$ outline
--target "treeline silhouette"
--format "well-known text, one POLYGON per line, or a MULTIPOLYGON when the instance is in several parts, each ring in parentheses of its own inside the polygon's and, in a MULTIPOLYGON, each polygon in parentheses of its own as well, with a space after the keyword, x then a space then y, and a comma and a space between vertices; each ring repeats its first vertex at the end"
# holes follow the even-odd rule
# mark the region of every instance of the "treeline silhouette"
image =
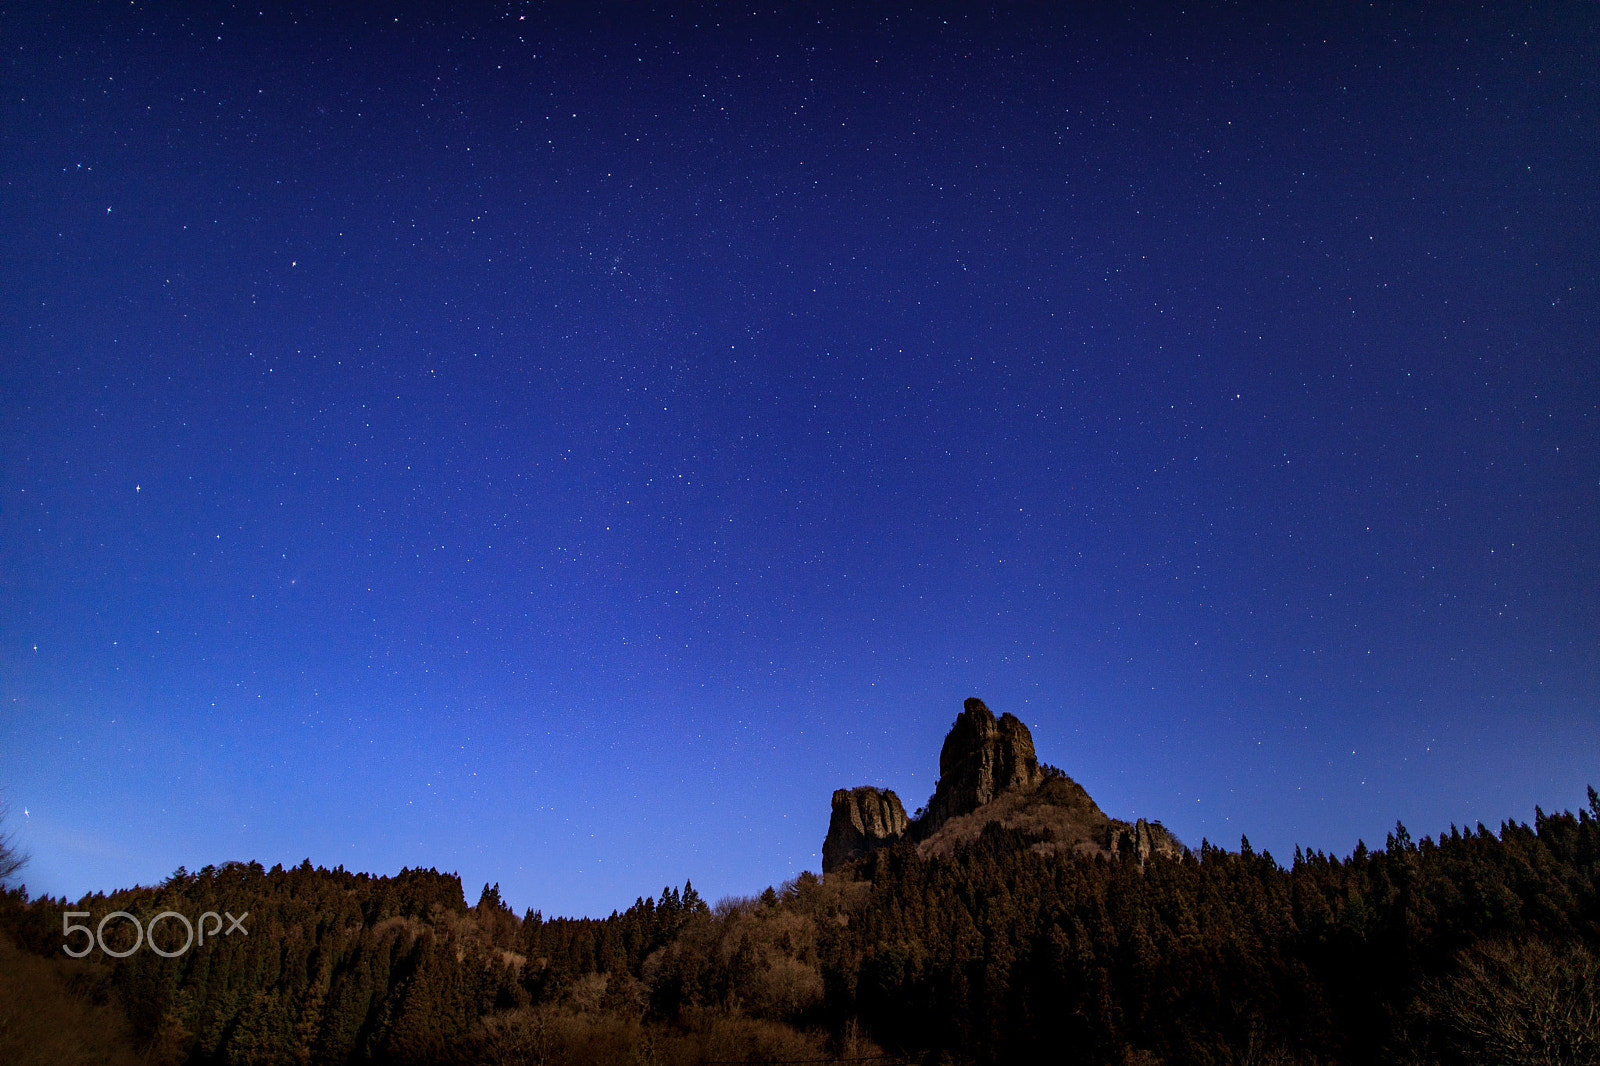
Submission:
MULTIPOLYGON (((9 938, 0 967, 47 966, 53 977, 11 981, 11 1003, 0 1007, 0 1060, 24 1062, 5 1015, 66 1009, 117 1013, 120 1037, 149 1063, 656 1063, 826 1061, 994 1063, 1600 1063, 1600 800, 1590 788, 1590 809, 1413 839, 1398 825, 1380 851, 1361 845, 1347 858, 1298 851, 1286 866, 1242 841, 1237 853, 1206 845, 1183 858, 1064 858, 1031 851, 1038 839, 993 825, 949 857, 920 857, 910 844, 881 850, 823 881, 809 874, 754 897, 707 905, 689 883, 599 920, 516 916, 489 885, 469 909, 457 876, 415 869, 387 878, 302 866, 290 870, 238 863, 175 874, 160 885, 69 901, 7 893, 0 919, 9 938), (170 959, 145 948, 120 959, 63 957, 63 911, 90 911, 89 925, 120 909, 147 921, 160 912, 248 914, 248 935, 219 936, 170 959)), ((115 951, 132 944, 132 924, 118 918, 105 929, 115 951)), ((168 920, 157 935, 165 951, 181 946, 183 929, 168 920)))

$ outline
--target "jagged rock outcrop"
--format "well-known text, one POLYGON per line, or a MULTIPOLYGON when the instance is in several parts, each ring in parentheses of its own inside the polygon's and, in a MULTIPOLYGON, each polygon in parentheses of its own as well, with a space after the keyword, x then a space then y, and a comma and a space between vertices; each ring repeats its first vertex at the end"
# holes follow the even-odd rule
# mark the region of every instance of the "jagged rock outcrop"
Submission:
POLYGON ((1109 849, 1112 855, 1131 854, 1142 869, 1152 855, 1178 857, 1184 849, 1176 838, 1158 822, 1151 823, 1140 817, 1131 827, 1121 822, 1119 827, 1112 835, 1109 849))
POLYGON ((863 786, 848 790, 840 789, 834 792, 829 830, 823 846, 823 873, 828 872, 879 847, 896 842, 904 837, 910 824, 901 801, 892 790, 863 786))
POLYGON ((905 840, 915 842, 920 855, 946 854, 977 839, 989 824, 1022 833, 1032 850, 1042 853, 1110 856, 1131 855, 1142 869, 1152 855, 1181 856, 1187 849, 1158 822, 1126 822, 1108 817, 1082 787, 1064 773, 1038 763, 1031 733, 1019 719, 1008 713, 996 718, 981 699, 969 698, 946 737, 940 754, 940 778, 924 812, 910 821, 894 792, 870 787, 835 791, 829 831, 823 847, 823 873, 828 874, 876 849, 905 840))
POLYGON ((997 720, 981 699, 969 698, 944 742, 940 757, 940 777, 919 828, 919 836, 929 836, 951 819, 974 811, 1005 793, 1036 788, 1043 780, 1030 731, 1019 719, 1007 712, 997 720))

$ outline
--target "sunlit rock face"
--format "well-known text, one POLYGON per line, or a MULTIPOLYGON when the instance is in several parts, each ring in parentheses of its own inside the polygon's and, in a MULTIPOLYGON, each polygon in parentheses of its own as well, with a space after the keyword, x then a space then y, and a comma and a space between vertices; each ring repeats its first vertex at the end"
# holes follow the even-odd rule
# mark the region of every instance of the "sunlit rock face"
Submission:
POLYGON ((904 837, 909 827, 909 822, 901 802, 892 790, 864 786, 837 790, 833 793, 830 825, 823 847, 823 873, 828 872, 879 847, 896 842, 904 837))
POLYGON ((929 836, 950 819, 974 811, 1007 792, 1032 790, 1043 781, 1030 730, 1009 712, 997 719, 980 698, 969 698, 944 742, 940 757, 940 776, 936 790, 919 825, 919 836, 929 836))

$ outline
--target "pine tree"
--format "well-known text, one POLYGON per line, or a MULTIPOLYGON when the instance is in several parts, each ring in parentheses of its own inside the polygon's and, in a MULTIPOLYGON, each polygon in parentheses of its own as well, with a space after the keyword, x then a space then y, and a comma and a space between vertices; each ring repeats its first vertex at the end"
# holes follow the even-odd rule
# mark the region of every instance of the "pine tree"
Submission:
POLYGON ((692 882, 686 881, 682 894, 680 904, 682 912, 686 915, 701 914, 709 914, 709 907, 692 887, 692 882))

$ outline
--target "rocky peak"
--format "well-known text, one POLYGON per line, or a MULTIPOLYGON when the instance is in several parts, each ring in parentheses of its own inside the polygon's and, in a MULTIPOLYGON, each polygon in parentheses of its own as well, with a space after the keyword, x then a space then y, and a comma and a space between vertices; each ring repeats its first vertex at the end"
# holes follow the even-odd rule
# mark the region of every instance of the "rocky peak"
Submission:
POLYGON ((910 824, 901 801, 892 790, 863 786, 852 789, 840 789, 833 792, 830 825, 823 847, 823 873, 828 873, 836 868, 877 848, 896 842, 905 836, 910 824))
POLYGON ((986 825, 994 823, 1022 832, 1035 842, 1028 846, 1041 854, 1130 856, 1142 869, 1153 856, 1181 856, 1187 849, 1158 822, 1126 822, 1108 817, 1082 787, 1060 770, 1039 765, 1030 730, 1009 712, 997 719, 981 700, 970 698, 946 736, 940 755, 940 777, 925 810, 915 821, 908 820, 898 797, 891 791, 867 786, 834 792, 829 832, 823 846, 823 870, 826 875, 881 847, 904 840, 915 843, 919 855, 948 854, 964 843, 978 839, 986 825))
POLYGON ((997 719, 980 698, 969 698, 945 739, 940 756, 940 777, 924 817, 919 822, 920 836, 930 835, 951 818, 968 814, 1004 793, 1032 789, 1044 780, 1029 729, 1009 712, 997 719))

